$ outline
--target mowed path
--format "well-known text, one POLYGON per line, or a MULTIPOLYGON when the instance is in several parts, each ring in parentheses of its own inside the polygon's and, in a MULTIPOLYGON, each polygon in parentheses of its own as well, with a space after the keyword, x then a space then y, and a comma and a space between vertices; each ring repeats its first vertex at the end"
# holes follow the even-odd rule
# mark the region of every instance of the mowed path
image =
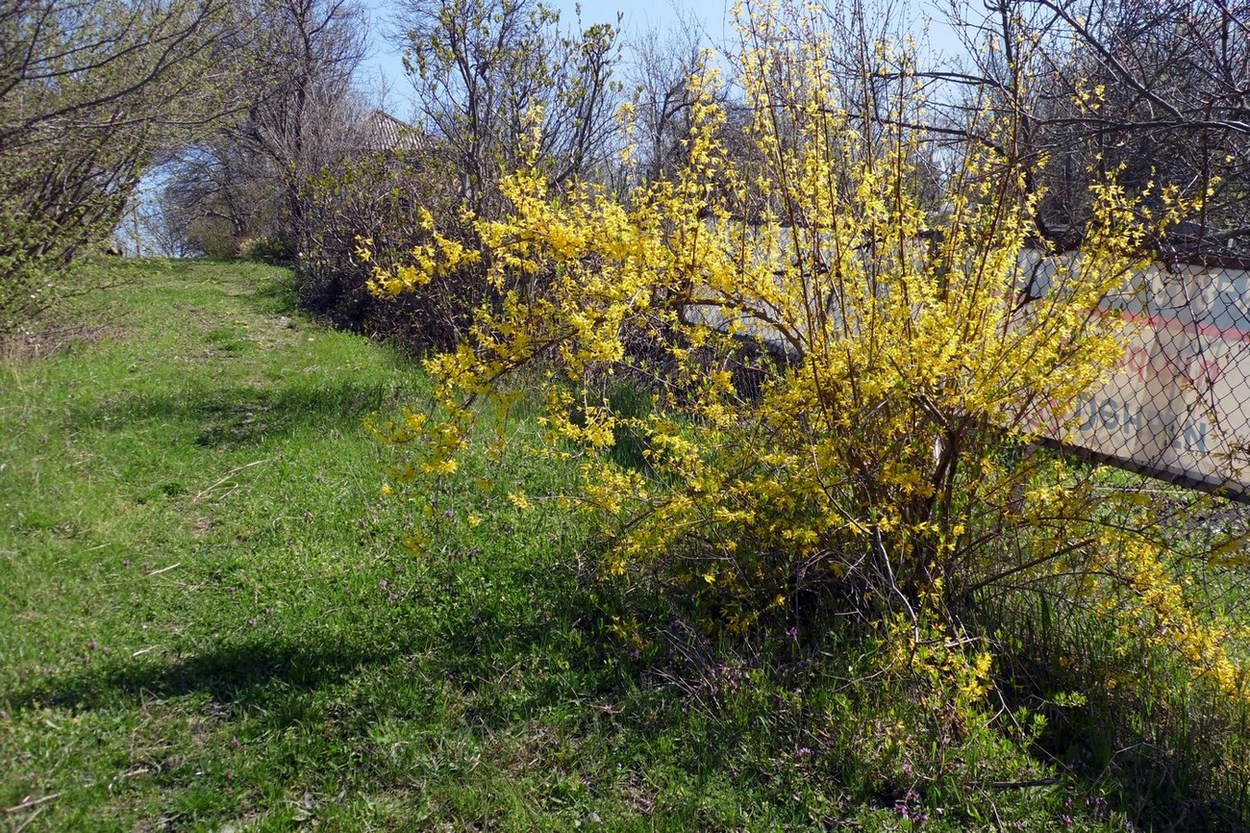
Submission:
MULTIPOLYGON (((38 347, 51 355, 10 357, 0 376, 0 830, 299 829, 315 821, 328 830, 420 827, 432 819, 507 818, 508 801, 477 799, 485 785, 525 782, 507 771, 536 730, 543 746, 559 748, 555 730, 530 724, 562 696, 559 674, 520 688, 505 683, 551 653, 541 624, 554 608, 531 594, 564 592, 546 570, 541 582, 490 562, 514 551, 507 539, 443 524, 435 559, 417 560, 402 544, 413 517, 379 495, 389 458, 361 424, 366 415, 420 399, 424 378, 413 361, 358 336, 329 330, 295 311, 288 272, 255 264, 119 263, 102 266, 124 285, 75 314, 72 339, 51 333, 38 347), (494 713, 500 696, 516 700, 487 733, 464 712, 494 713), (476 766, 477 787, 460 773, 476 766)), ((563 532, 516 522, 512 543, 542 545, 563 532)), ((530 787, 511 787, 541 795, 559 774, 544 762, 530 787)))

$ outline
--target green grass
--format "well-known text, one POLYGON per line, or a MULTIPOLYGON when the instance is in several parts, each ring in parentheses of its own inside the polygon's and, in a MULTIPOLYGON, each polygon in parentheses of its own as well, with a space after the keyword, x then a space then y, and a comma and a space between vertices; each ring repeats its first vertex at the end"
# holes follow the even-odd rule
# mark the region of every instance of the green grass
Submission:
MULTIPOLYGON (((801 830, 1123 829, 1123 818, 1100 803, 1118 785, 1075 780, 1030 751, 1002 718, 967 727, 941 749, 932 740, 943 718, 917 712, 906 688, 871 684, 871 659, 834 629, 780 646, 683 644, 680 618, 668 623, 675 640, 637 653, 610 634, 613 596, 588 577, 586 532, 553 506, 521 514, 504 497, 519 484, 533 497, 569 488, 573 474, 514 449, 490 494, 472 490, 473 464, 449 485, 431 516, 380 495, 390 457, 363 429, 362 419, 424 399, 426 378, 412 362, 389 348, 315 324, 294 309, 289 272, 251 263, 155 263, 100 265, 124 285, 71 320, 78 336, 48 354, 9 357, 0 384, 0 825, 17 830, 515 830, 801 830), (432 539, 419 557, 402 544, 415 529, 432 539), (470 506, 487 520, 475 528, 462 521, 470 506), (927 824, 906 818, 922 808, 927 824)), ((662 631, 670 610, 639 604, 662 631)))

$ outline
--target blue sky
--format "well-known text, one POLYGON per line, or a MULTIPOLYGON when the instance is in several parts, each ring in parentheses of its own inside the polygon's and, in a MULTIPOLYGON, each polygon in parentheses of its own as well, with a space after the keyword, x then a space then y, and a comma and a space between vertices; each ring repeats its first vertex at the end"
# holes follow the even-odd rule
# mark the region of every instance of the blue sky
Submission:
MULTIPOLYGON (((673 25, 678 15, 672 3, 665 0, 655 2, 631 3, 626 0, 581 0, 582 22, 587 25, 602 22, 615 22, 618 10, 623 13, 622 21, 626 36, 632 31, 641 31, 651 26, 673 25)), ((367 80, 382 76, 392 85, 394 99, 400 103, 407 97, 407 87, 398 50, 384 38, 391 4, 385 0, 366 0, 372 20, 372 54, 365 68, 367 80)), ((729 4, 724 0, 682 0, 681 8, 694 15, 713 38, 720 37, 729 4)), ((575 19, 575 0, 560 0, 551 4, 560 11, 562 22, 575 19)))
MULTIPOLYGON (((679 17, 693 16, 713 40, 722 39, 727 33, 728 9, 734 0, 653 0, 649 2, 630 2, 626 0, 583 0, 580 4, 583 24, 615 21, 619 9, 623 14, 623 33, 627 42, 631 33, 644 31, 653 26, 661 28, 675 25, 679 17)), ((409 89, 398 50, 384 39, 391 4, 386 0, 365 0, 373 21, 372 41, 373 53, 365 69, 367 84, 380 77, 385 78, 391 89, 386 105, 396 116, 405 117, 409 115, 409 89)), ((922 46, 946 56, 963 52, 952 32, 932 10, 935 0, 922 1, 902 4, 903 10, 931 20, 922 40, 922 46)), ((571 22, 575 17, 575 0, 549 0, 561 13, 562 20, 571 22)))

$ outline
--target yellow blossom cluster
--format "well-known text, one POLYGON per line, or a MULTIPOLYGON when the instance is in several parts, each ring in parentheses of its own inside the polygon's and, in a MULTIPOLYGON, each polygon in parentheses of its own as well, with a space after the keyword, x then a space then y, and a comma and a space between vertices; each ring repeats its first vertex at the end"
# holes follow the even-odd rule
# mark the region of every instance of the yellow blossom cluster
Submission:
MULTIPOLYGON (((1030 265, 1022 255, 1033 235, 1039 195, 1028 187, 1029 163, 1009 154, 1010 120, 991 127, 992 142, 963 148, 937 199, 922 196, 921 138, 908 131, 881 131, 856 118, 830 73, 828 37, 815 14, 801 24, 765 12, 747 19, 733 72, 750 120, 733 143, 715 70, 698 75, 685 163, 672 177, 644 184, 626 201, 591 183, 554 188, 537 165, 510 174, 500 186, 512 209, 502 220, 475 222, 480 252, 446 240, 433 228, 408 265, 375 276, 374 292, 395 295, 470 263, 485 270, 495 297, 479 314, 470 341, 429 361, 440 418, 406 417, 390 436, 419 457, 412 471, 439 477, 453 472, 483 400, 507 396, 499 382, 523 367, 541 370, 549 381, 544 424, 549 454, 579 458, 583 489, 562 503, 594 518, 605 543, 604 574, 644 574, 663 563, 671 581, 694 594, 715 594, 727 628, 746 628, 802 590, 827 589, 887 622, 1008 581, 1015 587, 1068 575, 1118 577, 1117 593, 1105 581, 1075 582, 1148 616, 1157 636, 1182 650, 1197 670, 1230 690, 1242 684, 1218 627, 1197 614, 1157 551, 1101 531, 1087 492, 1072 489, 1063 462, 1040 464, 1031 448, 1042 424, 1064 426, 1077 399, 1120 359, 1124 324, 1106 311, 1108 298, 1124 290, 1144 238, 1187 208, 1168 191, 1164 216, 1146 220, 1141 201, 1110 180, 1090 193, 1093 217, 1080 258, 1052 257, 1043 297, 1025 297, 1030 265), (611 403, 613 384, 647 385, 652 409, 624 414, 611 403), (625 434, 641 443, 643 465, 625 466, 613 451, 625 434), (994 547, 1010 533, 1017 546, 994 547)), ((965 701, 984 695, 990 655, 942 650, 924 662, 954 680, 965 701)), ((902 84, 884 123, 906 123, 912 102, 902 84)), ((516 508, 532 505, 523 492, 511 493, 516 508)))

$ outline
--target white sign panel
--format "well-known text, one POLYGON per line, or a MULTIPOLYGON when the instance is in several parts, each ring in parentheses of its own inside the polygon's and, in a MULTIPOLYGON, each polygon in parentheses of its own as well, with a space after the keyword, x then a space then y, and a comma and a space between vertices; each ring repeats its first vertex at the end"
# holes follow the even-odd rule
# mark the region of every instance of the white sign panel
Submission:
POLYGON ((1127 353, 1112 377, 1101 387, 1081 397, 1070 432, 1052 438, 1140 471, 1244 497, 1250 490, 1250 320, 1250 274, 1244 270, 1192 265, 1153 266, 1141 272, 1121 307, 1126 321, 1127 353))

